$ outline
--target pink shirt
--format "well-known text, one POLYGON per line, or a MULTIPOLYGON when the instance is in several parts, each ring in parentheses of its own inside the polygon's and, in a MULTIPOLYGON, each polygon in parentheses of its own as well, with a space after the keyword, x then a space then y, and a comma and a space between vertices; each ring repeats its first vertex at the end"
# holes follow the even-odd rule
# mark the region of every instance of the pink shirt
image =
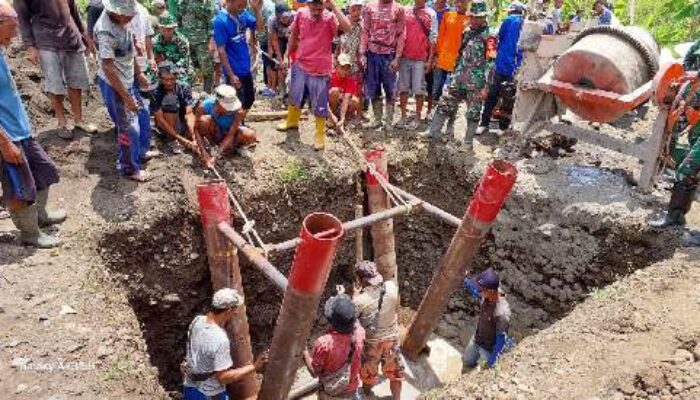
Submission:
POLYGON ((324 10, 320 18, 316 19, 311 16, 308 6, 297 11, 291 30, 292 34, 296 34, 298 38, 298 44, 296 56, 296 60, 303 71, 311 75, 320 76, 330 76, 332 69, 332 42, 338 31, 338 22, 334 14, 328 10, 324 10))
POLYGON ((361 39, 360 52, 364 54, 368 51, 378 54, 390 54, 395 53, 397 57, 401 57, 406 39, 406 17, 404 7, 395 1, 388 3, 383 3, 379 0, 378 1, 368 5, 363 10, 363 27, 361 39))
MULTIPOLYGON (((347 334, 340 334, 330 329, 326 334, 318 338, 313 345, 312 358, 312 365, 316 373, 320 376, 325 376, 335 372, 344 366, 347 361, 349 355, 352 336, 347 334)), ((350 372, 351 378, 346 391, 348 393, 355 391, 359 386, 360 357, 363 351, 365 336, 365 331, 358 323, 355 328, 354 336, 355 342, 355 350, 352 358, 350 372)))
POLYGON ((411 39, 406 41, 403 53, 403 57, 413 60, 420 61, 427 61, 431 42, 434 42, 437 28, 437 18, 434 10, 427 7, 420 9, 411 6, 406 8, 406 37, 411 39))

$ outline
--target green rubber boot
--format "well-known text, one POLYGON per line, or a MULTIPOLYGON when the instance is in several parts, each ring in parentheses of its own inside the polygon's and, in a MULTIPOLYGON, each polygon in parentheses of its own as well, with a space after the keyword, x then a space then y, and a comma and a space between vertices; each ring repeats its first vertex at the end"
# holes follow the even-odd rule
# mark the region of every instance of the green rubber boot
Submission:
POLYGON ((11 218, 14 224, 20 232, 19 239, 22 244, 32 246, 43 249, 53 248, 61 245, 61 241, 54 237, 41 232, 38 221, 38 208, 36 204, 31 205, 17 210, 10 210, 11 218))
POLYGON ((57 224, 64 222, 67 216, 65 210, 61 209, 47 209, 47 205, 49 193, 48 189, 37 191, 37 200, 36 202, 38 210, 38 220, 40 226, 47 226, 57 224))

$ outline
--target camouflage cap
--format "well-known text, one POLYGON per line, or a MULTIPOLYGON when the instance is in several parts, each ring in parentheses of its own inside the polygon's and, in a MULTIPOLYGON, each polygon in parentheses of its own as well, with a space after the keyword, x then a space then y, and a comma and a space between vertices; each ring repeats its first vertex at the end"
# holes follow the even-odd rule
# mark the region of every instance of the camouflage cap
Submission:
POLYGON ((474 0, 476 1, 472 1, 469 14, 472 16, 477 17, 487 17, 488 15, 487 6, 485 2, 480 0, 474 0))
POLYGON ((170 14, 166 12, 158 18, 157 23, 158 27, 161 28, 175 28, 178 26, 177 22, 174 17, 170 14))
POLYGON ((127 16, 136 16, 137 12, 136 0, 104 0, 103 3, 105 10, 114 14, 122 15, 127 16))

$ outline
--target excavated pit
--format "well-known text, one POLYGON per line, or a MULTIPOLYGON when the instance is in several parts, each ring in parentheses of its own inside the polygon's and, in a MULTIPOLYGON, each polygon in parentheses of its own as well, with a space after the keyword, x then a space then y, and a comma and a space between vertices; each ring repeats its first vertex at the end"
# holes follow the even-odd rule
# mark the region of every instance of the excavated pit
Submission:
MULTIPOLYGON (((615 281, 620 277, 670 256, 674 251, 673 235, 649 230, 636 210, 648 205, 636 200, 623 178, 603 170, 576 166, 543 172, 535 160, 518 163, 521 174, 515 189, 476 258, 473 269, 480 270, 492 266, 501 271, 506 292, 513 311, 512 332, 517 340, 530 335, 563 317, 590 293, 615 281), (602 185, 603 190, 593 194, 589 188, 602 185)), ((153 218, 147 225, 118 226, 102 237, 100 244, 104 261, 112 272, 121 279, 131 304, 140 322, 152 363, 158 370, 161 384, 177 399, 180 387, 179 363, 184 354, 187 326, 195 314, 205 310, 211 294, 211 290, 200 223, 195 204, 183 194, 182 207, 153 218)), ((346 179, 317 178, 288 183, 276 190, 252 194, 241 192, 241 200, 266 242, 279 242, 298 235, 302 218, 312 211, 331 212, 343 221, 354 219, 354 205, 362 200, 356 190, 356 175, 348 175, 346 179)), ((406 321, 417 307, 439 261, 454 234, 455 228, 418 211, 394 220, 402 304, 406 309, 401 318, 406 321)), ((399 186, 461 218, 470 194, 483 169, 435 159, 431 162, 401 161, 389 164, 391 180, 399 186)), ((241 256, 241 263, 252 341, 257 352, 269 345, 281 298, 280 293, 241 256)), ((459 291, 451 299, 436 333, 461 346, 465 344, 471 334, 478 305, 459 291)), ((349 282, 354 256, 353 234, 348 234, 339 248, 327 288, 349 282)), ((271 256, 271 262, 287 275, 294 252, 271 256)), ((324 321, 318 319, 316 331, 320 331, 324 321)))

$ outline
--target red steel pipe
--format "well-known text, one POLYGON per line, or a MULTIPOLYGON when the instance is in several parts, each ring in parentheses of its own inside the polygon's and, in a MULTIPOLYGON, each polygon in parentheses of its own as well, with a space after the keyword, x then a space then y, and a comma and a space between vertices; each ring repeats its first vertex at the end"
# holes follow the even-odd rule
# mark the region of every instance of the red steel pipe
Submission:
POLYGON ((424 348, 431 333, 436 327, 453 292, 459 288, 473 258, 477 253, 484 237, 490 228, 512 188, 517 177, 517 169, 511 164, 502 160, 495 160, 488 168, 475 191, 466 211, 461 224, 454 236, 446 253, 433 277, 431 284, 410 324, 402 345, 403 352, 410 360, 415 360, 424 348))
MULTIPOLYGON (((219 223, 229 224, 232 219, 226 184, 221 180, 215 180, 197 186, 197 192, 212 284, 213 291, 227 287, 233 288, 242 295, 244 294, 237 252, 233 246, 219 231, 217 227, 219 223)), ((253 357, 245 304, 244 303, 226 326, 230 342, 230 349, 234 367, 238 368, 253 363, 253 357)), ((227 390, 231 398, 244 399, 254 397, 258 390, 258 383, 254 375, 250 375, 242 381, 228 385, 227 390)))
POLYGON ((312 328, 319 302, 330 272, 338 243, 344 233, 341 222, 334 215, 323 213, 312 213, 304 219, 300 235, 302 242, 297 249, 289 276, 288 286, 274 332, 270 352, 270 359, 265 371, 258 399, 265 400, 279 400, 286 399, 294 381, 295 372, 299 362, 299 357, 312 328), (319 238, 316 234, 336 229, 336 235, 319 238))
MULTIPOLYGON (((397 280, 397 268, 395 246, 395 242, 392 219, 387 219, 373 224, 370 229, 374 253, 374 260, 378 270, 385 280, 397 280)), ((368 169, 366 172, 369 213, 373 214, 383 212, 390 208, 390 204, 388 195, 375 176, 368 169)), ((379 146, 372 150, 366 153, 365 157, 368 163, 373 164, 377 173, 384 177, 388 183, 388 165, 387 156, 384 148, 379 146)))

